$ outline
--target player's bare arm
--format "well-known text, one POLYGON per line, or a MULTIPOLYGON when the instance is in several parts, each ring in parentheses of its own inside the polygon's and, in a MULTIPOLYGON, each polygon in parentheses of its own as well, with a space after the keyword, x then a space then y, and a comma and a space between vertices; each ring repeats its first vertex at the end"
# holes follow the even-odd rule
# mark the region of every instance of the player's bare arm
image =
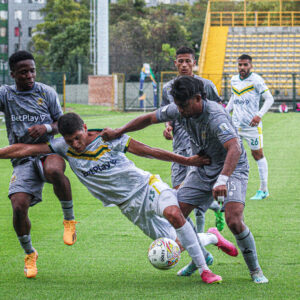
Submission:
POLYGON ((189 166, 196 166, 200 167, 201 166, 210 164, 210 160, 211 159, 206 156, 195 155, 190 157, 185 157, 165 150, 157 148, 153 148, 149 146, 135 140, 131 139, 131 140, 128 147, 128 152, 129 152, 136 155, 144 157, 157 159, 165 161, 174 162, 184 165, 189 166))
POLYGON ((155 111, 144 115, 142 115, 130 121, 130 122, 123 126, 119 128, 112 130, 114 129, 105 128, 100 134, 104 141, 108 141, 119 137, 123 134, 128 132, 137 131, 142 129, 152 124, 161 123, 157 120, 156 116, 156 112, 155 111))
POLYGON ((35 125, 29 128, 28 131, 29 135, 33 138, 36 138, 41 136, 47 133, 47 126, 51 126, 51 130, 50 128, 52 134, 56 134, 58 133, 57 122, 57 121, 51 124, 47 124, 45 125, 43 124, 39 125, 35 125))
POLYGON ((165 125, 166 127, 163 132, 163 136, 168 140, 172 140, 173 139, 173 135, 172 133, 173 129, 172 122, 166 122, 165 125))
POLYGON ((212 191, 214 199, 218 200, 218 197, 226 197, 227 195, 227 188, 226 184, 228 179, 235 169, 239 160, 240 156, 242 152, 239 142, 238 138, 234 138, 222 144, 227 151, 226 160, 225 158, 224 166, 219 177, 214 186, 212 191))
POLYGON ((27 144, 17 143, 19 144, 14 144, 0 149, 0 159, 8 159, 24 157, 29 156, 34 156, 42 154, 47 154, 52 153, 50 148, 47 143, 41 144, 27 144))

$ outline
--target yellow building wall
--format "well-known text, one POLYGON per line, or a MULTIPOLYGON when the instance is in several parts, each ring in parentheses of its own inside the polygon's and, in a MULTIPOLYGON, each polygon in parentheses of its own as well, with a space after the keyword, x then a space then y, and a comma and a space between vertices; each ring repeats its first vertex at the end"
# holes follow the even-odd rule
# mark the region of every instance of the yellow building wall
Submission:
POLYGON ((228 32, 228 27, 213 27, 215 26, 211 27, 210 26, 208 40, 206 50, 203 70, 202 77, 211 80, 216 86, 220 95, 221 93, 222 80, 222 76, 224 65, 225 56, 226 48, 226 44, 228 32))

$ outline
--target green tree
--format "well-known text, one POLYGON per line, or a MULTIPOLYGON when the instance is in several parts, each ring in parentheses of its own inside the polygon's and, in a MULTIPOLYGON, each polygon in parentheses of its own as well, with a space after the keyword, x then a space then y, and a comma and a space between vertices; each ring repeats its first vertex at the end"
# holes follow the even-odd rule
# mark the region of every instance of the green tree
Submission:
POLYGON ((36 33, 33 38, 34 44, 34 52, 36 59, 38 68, 42 70, 48 70, 69 72, 73 72, 77 73, 78 64, 80 63, 84 65, 84 72, 87 73, 89 65, 88 63, 89 51, 89 0, 84 0, 79 3, 72 0, 48 0, 46 6, 42 11, 45 15, 44 22, 37 26, 36 33))

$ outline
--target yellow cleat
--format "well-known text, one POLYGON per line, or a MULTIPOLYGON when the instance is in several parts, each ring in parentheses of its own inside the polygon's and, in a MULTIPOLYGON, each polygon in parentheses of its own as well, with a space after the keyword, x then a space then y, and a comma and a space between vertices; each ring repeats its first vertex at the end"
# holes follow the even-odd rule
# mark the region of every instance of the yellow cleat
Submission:
POLYGON ((37 272, 36 262, 38 258, 38 254, 36 250, 33 250, 35 251, 31 253, 26 255, 25 258, 24 263, 25 261, 24 272, 26 277, 28 278, 32 278, 36 277, 38 270, 37 272))
POLYGON ((63 239, 65 244, 68 245, 72 245, 76 242, 77 238, 76 233, 76 224, 79 223, 74 220, 64 220, 63 222, 64 228, 64 232, 63 239))

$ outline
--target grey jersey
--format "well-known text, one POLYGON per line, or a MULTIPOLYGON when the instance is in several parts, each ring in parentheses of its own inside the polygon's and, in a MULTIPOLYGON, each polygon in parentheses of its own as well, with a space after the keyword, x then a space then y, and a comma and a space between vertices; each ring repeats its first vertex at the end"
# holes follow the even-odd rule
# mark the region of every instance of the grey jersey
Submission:
POLYGON ((161 108, 156 111, 157 119, 162 122, 177 120, 186 130, 190 137, 193 155, 200 152, 207 155, 211 158, 211 164, 197 168, 200 176, 205 182, 212 183, 215 181, 223 168, 227 152, 223 146, 223 144, 233 138, 239 138, 242 151, 239 161, 234 172, 248 172, 249 167, 245 150, 235 128, 232 123, 231 118, 226 112, 223 107, 215 102, 207 100, 203 100, 203 111, 199 117, 195 118, 185 118, 181 116, 175 104, 171 104, 161 108))
MULTIPOLYGON (((34 86, 31 90, 21 92, 17 90, 15 85, 9 86, 5 85, 0 88, 0 111, 4 112, 9 144, 22 143, 33 144, 47 142, 54 136, 47 134, 35 139, 31 138, 28 132, 28 128, 35 125, 42 124, 50 124, 58 120, 59 117, 63 114, 57 94, 54 89, 44 84, 36 82, 34 86)), ((17 163, 18 159, 14 159, 13 162, 17 163)))
POLYGON ((128 159, 125 155, 126 150, 130 140, 130 136, 124 135, 119 138, 105 143, 100 136, 99 136, 87 146, 83 153, 77 153, 70 147, 66 143, 63 138, 54 139, 50 142, 50 146, 54 152, 62 156, 68 161, 71 168, 84 186, 86 186, 93 196, 102 201, 105 207, 112 204, 119 205, 128 200, 139 197, 143 199, 147 196, 149 178, 151 174, 136 167, 133 162, 128 159))
MULTIPOLYGON (((176 120, 173 123, 173 151, 188 149, 186 148, 190 147, 189 136, 186 132, 182 125, 176 120)), ((202 81, 204 85, 204 91, 205 89, 207 99, 212 100, 218 102, 222 101, 218 94, 217 90, 213 82, 209 80, 200 77, 196 75, 193 77, 202 81)), ((169 104, 174 103, 173 97, 170 93, 171 91, 172 85, 176 79, 176 78, 166 83, 163 88, 162 96, 162 100, 161 107, 169 104)))

